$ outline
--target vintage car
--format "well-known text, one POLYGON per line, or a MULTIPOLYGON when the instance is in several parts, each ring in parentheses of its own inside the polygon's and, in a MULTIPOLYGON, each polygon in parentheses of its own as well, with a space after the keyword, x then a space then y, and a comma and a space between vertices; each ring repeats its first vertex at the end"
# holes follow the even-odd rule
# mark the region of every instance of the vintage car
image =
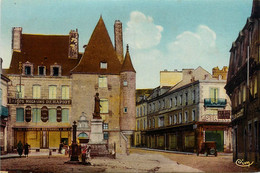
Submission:
POLYGON ((214 155, 217 156, 216 142, 214 141, 209 141, 205 142, 201 142, 203 143, 201 144, 199 149, 197 151, 197 156, 199 156, 199 154, 205 154, 206 156, 210 155, 214 155))

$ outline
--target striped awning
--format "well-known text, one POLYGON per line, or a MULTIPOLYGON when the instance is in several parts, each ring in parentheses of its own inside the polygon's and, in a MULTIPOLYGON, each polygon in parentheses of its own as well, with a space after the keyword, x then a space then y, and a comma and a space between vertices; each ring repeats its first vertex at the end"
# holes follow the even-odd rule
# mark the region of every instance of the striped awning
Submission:
POLYGON ((2 105, 1 106, 1 111, 0 109, 1 115, 2 116, 3 116, 7 117, 8 115, 8 108, 2 105))

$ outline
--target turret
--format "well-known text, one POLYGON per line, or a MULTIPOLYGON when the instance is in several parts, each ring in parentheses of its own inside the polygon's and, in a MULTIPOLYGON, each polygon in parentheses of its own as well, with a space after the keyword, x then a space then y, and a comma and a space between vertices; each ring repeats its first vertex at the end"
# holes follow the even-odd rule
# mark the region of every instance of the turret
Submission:
POLYGON ((121 109, 120 113, 121 117, 120 120, 120 126, 122 131, 129 133, 133 132, 135 129, 135 118, 136 110, 135 101, 136 81, 136 72, 132 64, 128 48, 128 44, 127 46, 127 50, 120 74, 121 80, 121 85, 120 83, 121 89, 121 109))
POLYGON ((13 51, 21 51, 22 47, 21 43, 22 35, 22 27, 13 27, 12 30, 12 47, 13 51))
POLYGON ((79 51, 78 42, 78 32, 77 28, 75 32, 75 30, 71 30, 69 34, 69 48, 68 57, 73 59, 77 59, 78 57, 78 49, 79 51))
POLYGON ((118 58, 122 65, 123 61, 123 43, 122 28, 122 22, 121 24, 120 20, 116 20, 114 26, 114 36, 115 44, 115 48, 118 58))

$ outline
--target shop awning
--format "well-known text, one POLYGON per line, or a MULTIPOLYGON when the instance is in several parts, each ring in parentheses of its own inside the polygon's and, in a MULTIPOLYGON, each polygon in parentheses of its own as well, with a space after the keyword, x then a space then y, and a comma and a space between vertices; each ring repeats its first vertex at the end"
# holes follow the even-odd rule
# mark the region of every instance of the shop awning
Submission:
POLYGON ((1 111, 0 109, 1 115, 1 116, 8 117, 8 108, 2 105, 1 106, 1 111))

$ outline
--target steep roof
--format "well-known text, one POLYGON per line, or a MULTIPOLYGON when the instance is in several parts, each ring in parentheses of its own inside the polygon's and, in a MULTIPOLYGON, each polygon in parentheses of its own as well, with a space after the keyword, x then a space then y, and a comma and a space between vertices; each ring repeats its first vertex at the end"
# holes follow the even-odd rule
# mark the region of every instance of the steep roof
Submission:
POLYGON ((100 74, 119 74, 121 69, 121 64, 118 58, 111 41, 107 30, 103 20, 101 16, 97 24, 85 49, 84 55, 79 63, 72 71, 72 73, 81 73, 100 74), (105 62, 107 63, 107 67, 106 69, 102 69, 100 68, 100 64, 101 62, 105 62))
POLYGON ((251 16, 254 18, 259 18, 260 16, 260 0, 253 0, 252 11, 251 16))
POLYGON ((132 72, 136 72, 132 64, 129 52, 128 45, 127 46, 127 50, 123 64, 121 70, 121 72, 131 71, 132 72))
POLYGON ((20 74, 18 67, 20 62, 24 63, 28 61, 28 62, 32 63, 34 67, 33 74, 36 75, 38 74, 38 66, 46 66, 46 75, 50 75, 50 65, 54 65, 55 63, 61 66, 62 71, 62 75, 70 75, 70 70, 78 64, 80 58, 78 59, 68 59, 69 43, 69 35, 46 35, 26 34, 22 34, 21 44, 22 46, 21 52, 17 51, 13 51, 12 59, 11 62, 10 67, 6 72, 9 74, 20 74))

